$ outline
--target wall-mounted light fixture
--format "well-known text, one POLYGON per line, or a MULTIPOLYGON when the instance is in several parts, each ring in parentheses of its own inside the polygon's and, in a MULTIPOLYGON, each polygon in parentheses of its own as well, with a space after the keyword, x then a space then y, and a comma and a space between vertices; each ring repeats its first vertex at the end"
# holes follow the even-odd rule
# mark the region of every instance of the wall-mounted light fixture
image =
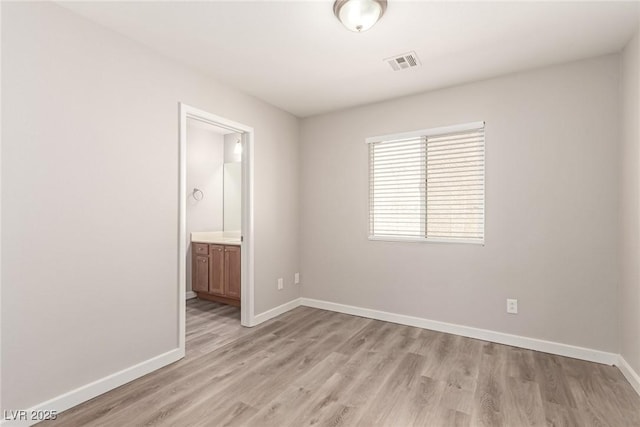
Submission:
POLYGON ((233 155, 235 163, 236 162, 241 162, 242 160, 242 153, 243 149, 242 145, 241 140, 242 139, 238 138, 234 146, 234 151, 233 149, 234 157, 233 155))
POLYGON ((333 8, 334 13, 347 29, 356 32, 362 32, 371 28, 383 15, 387 7, 387 0, 335 0, 333 8))

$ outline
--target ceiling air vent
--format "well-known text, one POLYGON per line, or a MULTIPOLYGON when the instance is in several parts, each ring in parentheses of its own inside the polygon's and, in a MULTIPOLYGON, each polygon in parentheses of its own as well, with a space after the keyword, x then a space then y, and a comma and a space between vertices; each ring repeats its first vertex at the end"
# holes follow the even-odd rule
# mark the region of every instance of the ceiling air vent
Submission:
POLYGON ((410 52, 393 57, 384 59, 391 67, 395 71, 416 67, 420 65, 420 62, 415 51, 410 52))

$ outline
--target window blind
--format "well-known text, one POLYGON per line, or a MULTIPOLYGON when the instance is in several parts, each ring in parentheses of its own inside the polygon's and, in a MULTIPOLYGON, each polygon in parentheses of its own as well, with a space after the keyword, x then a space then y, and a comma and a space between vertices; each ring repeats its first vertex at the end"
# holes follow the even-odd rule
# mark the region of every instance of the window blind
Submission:
POLYGON ((396 238, 412 240, 454 241, 484 242, 484 123, 474 124, 428 130, 393 136, 374 138, 369 144, 369 162, 370 238, 396 238))

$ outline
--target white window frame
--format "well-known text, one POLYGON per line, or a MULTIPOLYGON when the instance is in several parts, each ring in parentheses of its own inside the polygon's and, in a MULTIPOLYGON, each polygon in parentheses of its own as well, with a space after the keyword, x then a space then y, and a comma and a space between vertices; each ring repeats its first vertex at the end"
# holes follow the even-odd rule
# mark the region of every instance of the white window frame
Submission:
MULTIPOLYGON (((434 243, 447 243, 468 244, 484 246, 486 239, 486 143, 485 143, 483 160, 484 168, 482 184, 483 203, 482 240, 474 239, 457 239, 439 238, 390 236, 378 236, 372 235, 367 231, 369 241, 403 242, 434 243)), ((479 121, 462 124, 432 128, 406 132, 369 137, 365 139, 365 143, 367 144, 389 141, 426 137, 486 128, 484 121, 479 121)), ((371 197, 370 193, 371 185, 370 178, 368 178, 368 221, 367 223, 370 230, 371 212, 371 197)), ((368 174, 370 173, 369 169, 372 165, 368 164, 368 174)))

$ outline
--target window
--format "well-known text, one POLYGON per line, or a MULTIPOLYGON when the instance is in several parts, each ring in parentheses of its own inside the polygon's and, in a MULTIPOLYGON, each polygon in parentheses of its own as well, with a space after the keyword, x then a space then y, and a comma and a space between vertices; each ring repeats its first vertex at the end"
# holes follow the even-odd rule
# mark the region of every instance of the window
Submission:
POLYGON ((369 160, 370 240, 399 240, 448 241, 478 243, 484 243, 484 122, 480 122, 400 134, 369 138, 369 160))

